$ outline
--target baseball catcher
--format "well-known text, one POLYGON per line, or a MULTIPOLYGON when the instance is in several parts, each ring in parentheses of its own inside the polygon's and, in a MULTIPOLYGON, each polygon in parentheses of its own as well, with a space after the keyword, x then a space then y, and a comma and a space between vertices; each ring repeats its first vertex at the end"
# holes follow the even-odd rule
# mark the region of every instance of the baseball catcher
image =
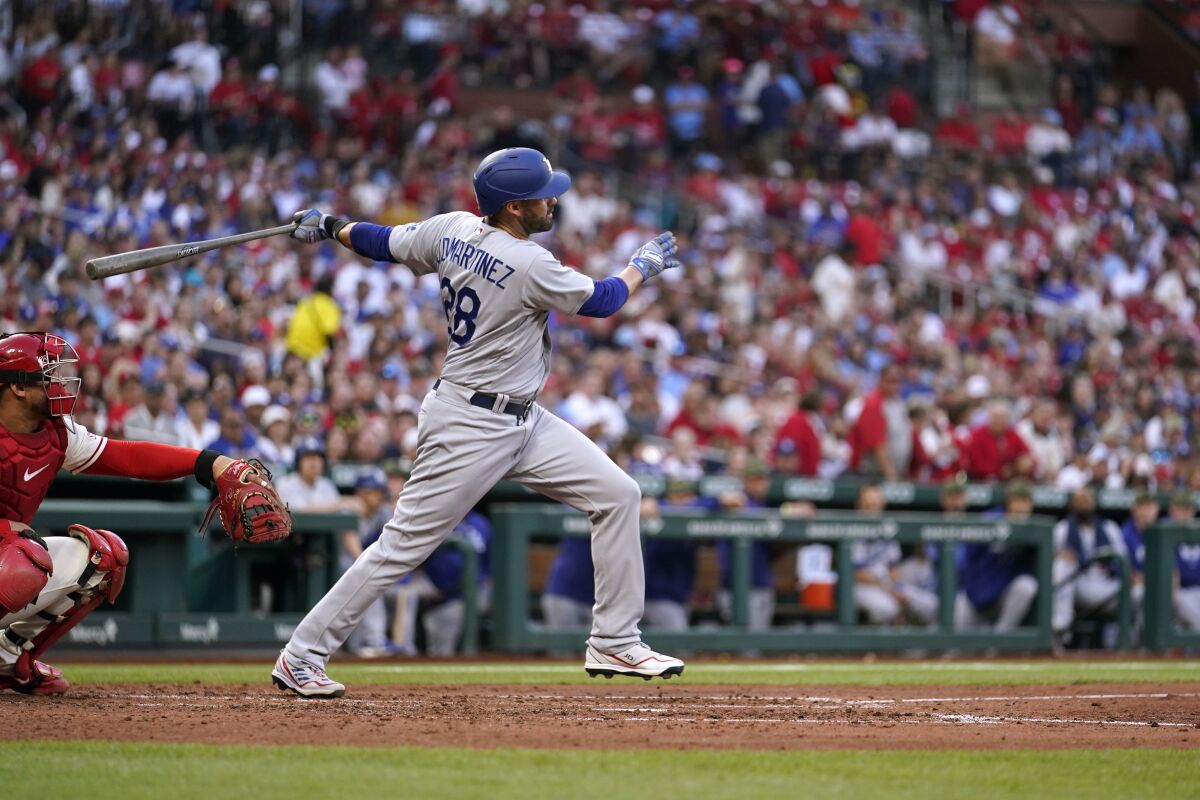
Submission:
POLYGON ((116 533, 72 523, 64 536, 42 538, 28 527, 61 467, 77 473, 123 476, 148 480, 170 480, 193 474, 201 484, 218 492, 204 523, 217 514, 233 541, 255 543, 287 538, 291 530, 291 516, 270 483, 270 474, 256 461, 236 461, 213 452, 146 442, 111 440, 90 432, 71 418, 81 380, 65 372, 78 359, 73 347, 61 337, 43 331, 0 335, 0 634, 0 687, 36 695, 62 694, 69 686, 61 671, 37 659, 104 600, 112 603, 121 592, 129 559, 128 548, 116 533))

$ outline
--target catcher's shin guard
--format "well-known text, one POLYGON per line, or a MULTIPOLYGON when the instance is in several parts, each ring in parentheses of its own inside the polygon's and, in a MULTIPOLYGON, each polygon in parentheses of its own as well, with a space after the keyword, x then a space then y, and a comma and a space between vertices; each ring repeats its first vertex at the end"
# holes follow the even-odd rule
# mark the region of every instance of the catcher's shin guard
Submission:
POLYGON ((113 603, 123 587, 129 555, 124 542, 112 532, 93 529, 78 524, 68 527, 68 534, 87 547, 86 564, 73 583, 59 588, 60 599, 38 610, 28 618, 15 621, 0 634, 0 646, 17 655, 15 663, 0 676, 0 688, 10 688, 19 692, 42 694, 62 693, 68 685, 58 670, 36 660, 105 600, 113 603))

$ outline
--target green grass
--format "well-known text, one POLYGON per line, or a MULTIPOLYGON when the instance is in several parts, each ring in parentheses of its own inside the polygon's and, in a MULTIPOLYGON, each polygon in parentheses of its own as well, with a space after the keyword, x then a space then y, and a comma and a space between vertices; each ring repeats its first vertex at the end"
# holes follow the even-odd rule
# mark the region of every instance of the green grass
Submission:
MULTIPOLYGON (((671 680, 670 686, 689 684, 751 685, 762 684, 793 686, 816 685, 983 685, 1200 682, 1200 661, 1083 661, 1063 660, 1003 661, 892 661, 875 663, 823 661, 801 662, 726 661, 697 659, 689 661, 684 678, 671 680)), ((434 663, 366 663, 335 660, 329 667, 332 677, 352 685, 405 684, 481 684, 594 685, 598 679, 588 679, 580 664, 536 662, 434 663)), ((272 661, 269 656, 260 664, 182 663, 126 664, 56 661, 74 684, 151 683, 268 684, 272 661)))
POLYGON ((889 800, 942 798, 1197 797, 1200 754, 1195 750, 1009 751, 756 752, 746 751, 571 751, 273 747, 267 748, 91 742, 27 742, 0 745, 0 782, 17 796, 51 798, 88 797, 100 792, 125 800, 252 798, 259 800, 318 798, 486 798, 490 800, 545 798, 731 798, 885 798, 889 800), (34 769, 34 764, 53 765, 53 769, 34 769))

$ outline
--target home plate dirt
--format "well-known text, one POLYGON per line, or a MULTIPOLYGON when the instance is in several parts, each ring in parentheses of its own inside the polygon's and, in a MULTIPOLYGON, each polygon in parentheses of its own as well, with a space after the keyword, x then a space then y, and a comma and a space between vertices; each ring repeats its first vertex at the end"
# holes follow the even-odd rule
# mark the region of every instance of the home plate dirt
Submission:
POLYGON ((1158 687, 1142 683, 1004 687, 764 687, 688 686, 682 682, 649 685, 608 681, 591 686, 351 686, 342 700, 304 700, 266 686, 180 684, 77 687, 61 698, 34 698, 7 693, 0 696, 0 739, 84 739, 233 744, 513 747, 546 748, 656 748, 851 749, 1184 747, 1200 745, 1200 683, 1158 687))

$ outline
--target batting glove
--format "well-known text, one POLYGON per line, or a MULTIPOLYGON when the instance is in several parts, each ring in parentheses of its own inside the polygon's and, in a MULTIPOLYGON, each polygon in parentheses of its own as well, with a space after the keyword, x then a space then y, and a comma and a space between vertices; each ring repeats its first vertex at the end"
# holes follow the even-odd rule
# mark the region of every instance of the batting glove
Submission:
POLYGON ((676 258, 677 246, 674 234, 669 231, 659 235, 639 248, 628 263, 640 272, 644 281, 659 274, 665 270, 681 266, 680 261, 676 258))
POLYGON ((299 225, 289 234, 291 238, 299 240, 309 244, 319 242, 330 238, 326 221, 332 217, 316 209, 307 209, 297 212, 293 217, 293 221, 299 225))

